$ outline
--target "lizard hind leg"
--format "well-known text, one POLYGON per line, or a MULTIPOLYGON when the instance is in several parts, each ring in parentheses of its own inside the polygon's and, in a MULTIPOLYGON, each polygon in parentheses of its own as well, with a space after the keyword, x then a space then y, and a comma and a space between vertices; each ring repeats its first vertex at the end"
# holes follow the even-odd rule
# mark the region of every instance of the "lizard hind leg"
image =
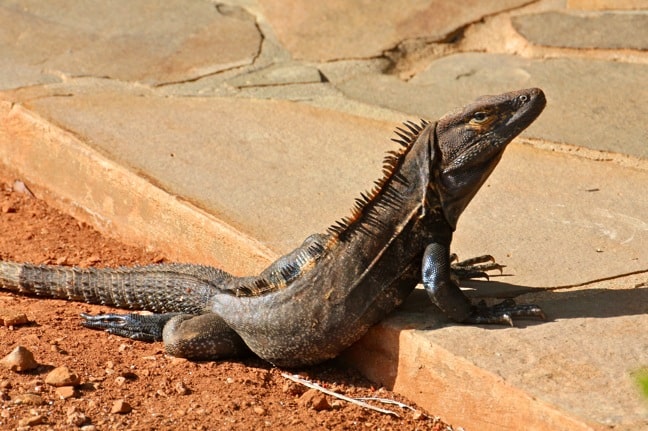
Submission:
POLYGON ((162 335, 166 351, 169 355, 195 360, 209 360, 244 356, 250 354, 250 350, 238 334, 226 324, 220 316, 214 313, 207 313, 199 315, 180 314, 173 317, 165 324, 162 335))

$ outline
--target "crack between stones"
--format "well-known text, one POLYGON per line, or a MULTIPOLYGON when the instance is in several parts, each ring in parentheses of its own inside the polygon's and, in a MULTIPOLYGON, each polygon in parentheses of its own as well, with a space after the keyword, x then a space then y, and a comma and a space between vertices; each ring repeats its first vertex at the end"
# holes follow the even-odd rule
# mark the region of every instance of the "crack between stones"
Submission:
POLYGON ((267 88, 278 87, 284 87, 300 85, 322 84, 326 83, 322 81, 311 81, 309 82, 299 82, 277 83, 262 84, 246 85, 242 85, 234 86, 234 88, 241 89, 267 88))
MULTIPOLYGON (((404 39, 395 44, 394 46, 383 51, 381 55, 375 58, 385 58, 391 62, 391 67, 384 73, 397 76, 401 71, 398 67, 403 55, 399 47, 408 42, 421 42, 421 47, 415 50, 419 52, 432 45, 438 45, 442 51, 439 57, 443 57, 448 55, 465 52, 473 52, 460 49, 458 45, 464 37, 466 30, 470 27, 489 18, 499 15, 508 14, 514 11, 522 9, 540 1, 538 0, 532 0, 523 4, 506 9, 500 10, 489 14, 485 14, 474 20, 466 23, 449 32, 444 36, 436 40, 429 40, 425 37, 420 37, 404 39)), ((410 79, 402 79, 406 82, 410 79)))
MULTIPOLYGON (((163 88, 167 86, 176 85, 195 82, 208 77, 214 76, 235 70, 244 70, 244 68, 254 65, 261 56, 263 52, 263 47, 267 39, 260 26, 257 17, 253 13, 242 7, 240 8, 253 19, 253 24, 260 37, 257 50, 250 61, 246 63, 224 68, 219 70, 194 77, 176 81, 170 81, 158 84, 152 85, 151 88, 163 88)), ((220 10, 220 7, 224 5, 223 3, 216 3, 214 6, 219 15, 228 16, 220 10)))
POLYGON ((580 158, 600 162, 610 162, 624 168, 631 168, 643 171, 648 171, 648 160, 640 157, 631 155, 602 150, 598 150, 576 145, 556 142, 535 138, 523 138, 516 138, 516 142, 523 145, 527 145, 542 151, 549 151, 569 155, 580 158))

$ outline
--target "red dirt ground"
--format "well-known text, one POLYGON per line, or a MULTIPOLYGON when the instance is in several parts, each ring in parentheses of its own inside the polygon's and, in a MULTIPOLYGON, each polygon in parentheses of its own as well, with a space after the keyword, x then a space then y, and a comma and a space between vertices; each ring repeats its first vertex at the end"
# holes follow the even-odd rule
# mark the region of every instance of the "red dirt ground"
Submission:
MULTIPOLYGON (((317 411, 307 404, 303 395, 307 389, 281 376, 282 371, 256 358, 235 362, 192 362, 167 356, 161 343, 146 344, 79 327, 79 313, 95 314, 114 311, 109 307, 21 297, 0 290, 0 312, 21 312, 26 314, 30 323, 15 327, 0 326, 0 357, 4 357, 19 344, 32 351, 40 367, 28 372, 14 372, 0 366, 0 429, 27 429, 30 423, 34 429, 72 429, 79 427, 88 430, 126 429, 139 430, 315 430, 452 430, 449 426, 422 411, 406 399, 383 388, 376 388, 356 372, 333 362, 314 367, 289 371, 349 397, 377 397, 397 400, 415 408, 415 412, 392 405, 377 405, 397 412, 402 417, 396 418, 326 396, 330 408, 317 411), (81 381, 74 397, 62 399, 52 386, 43 383, 49 371, 64 364, 79 376, 81 381), (111 413, 114 402, 122 399, 133 408, 129 413, 111 413), (26 394, 38 394, 43 404, 18 403, 26 394)), ((112 266, 142 264, 164 261, 164 257, 153 252, 124 245, 118 241, 103 236, 92 228, 50 207, 40 199, 13 190, 14 178, 0 166, 0 260, 22 261, 36 263, 87 266, 112 266)))

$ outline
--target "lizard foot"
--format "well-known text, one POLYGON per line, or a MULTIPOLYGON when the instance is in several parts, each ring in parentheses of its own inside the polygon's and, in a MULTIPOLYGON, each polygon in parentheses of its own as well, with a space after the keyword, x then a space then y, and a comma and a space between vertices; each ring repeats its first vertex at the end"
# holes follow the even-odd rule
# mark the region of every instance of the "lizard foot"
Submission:
POLYGON ((451 257, 451 269, 452 273, 457 279, 461 280, 479 278, 490 279, 486 271, 499 270, 501 275, 505 265, 501 265, 495 262, 495 259, 490 255, 483 255, 461 261, 457 261, 458 259, 456 254, 452 254, 451 257))
POLYGON ((480 324, 503 324, 513 326, 513 318, 534 318, 544 320, 546 319, 544 312, 539 306, 530 304, 521 305, 517 305, 513 299, 507 299, 500 303, 489 307, 482 301, 472 307, 471 314, 461 323, 480 324))
POLYGON ((165 325, 169 320, 182 313, 172 313, 145 315, 136 314, 132 313, 128 314, 113 314, 91 315, 83 313, 80 315, 84 319, 82 325, 87 328, 103 330, 111 334, 139 341, 153 342, 162 340, 162 332, 165 325))

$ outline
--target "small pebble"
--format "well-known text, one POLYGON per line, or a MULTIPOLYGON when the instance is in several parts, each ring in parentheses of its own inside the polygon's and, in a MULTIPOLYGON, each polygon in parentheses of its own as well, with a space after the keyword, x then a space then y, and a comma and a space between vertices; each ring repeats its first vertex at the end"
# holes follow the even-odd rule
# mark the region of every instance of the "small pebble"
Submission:
POLYGON ((55 391, 58 396, 62 399, 66 399, 74 397, 77 395, 77 392, 73 386, 61 386, 63 387, 58 387, 55 391))
POLYGON ((114 401, 111 409, 111 413, 116 414, 126 414, 131 412, 132 411, 132 407, 125 400, 121 399, 114 401))
POLYGON ((1 209, 2 213, 14 213, 17 211, 16 207, 12 205, 9 203, 4 203, 3 205, 2 203, 1 209))
POLYGON ((175 392, 179 395, 186 395, 190 392, 189 388, 182 382, 180 381, 175 383, 174 388, 175 392))
POLYGON ((44 402, 42 397, 38 395, 29 393, 24 393, 16 396, 13 400, 14 404, 35 405, 42 405, 44 402))
POLYGON ((12 186, 12 189, 14 192, 21 193, 33 198, 35 196, 22 180, 15 180, 12 186))
POLYGON ((306 407, 310 407, 316 411, 329 410, 332 408, 324 394, 314 389, 309 389, 297 400, 298 404, 306 407))
POLYGON ((83 261, 83 266, 91 266, 94 264, 101 262, 101 258, 97 255, 93 255, 88 257, 83 261))
POLYGON ((21 426, 29 427, 39 425, 44 423, 45 419, 43 415, 35 415, 37 416, 33 416, 19 420, 18 424, 21 426))
POLYGON ((85 414, 81 411, 75 406, 68 409, 66 421, 68 425, 74 426, 76 427, 80 427, 89 421, 85 414))
POLYGON ((341 409, 344 405, 345 404, 342 400, 336 399, 330 403, 332 409, 341 409))
POLYGON ((12 371, 18 371, 18 372, 31 370, 36 368, 38 364, 35 360, 31 351, 22 346, 18 346, 6 356, 0 360, 0 364, 12 371))
POLYGON ((420 420, 425 418, 425 414, 422 412, 417 410, 413 412, 412 417, 413 420, 420 420))
POLYGON ((52 386, 56 387, 67 386, 75 386, 79 385, 80 381, 79 377, 74 373, 70 371, 68 367, 64 366, 60 366, 51 371, 45 378, 45 383, 52 386))
POLYGON ((302 395, 305 391, 306 393, 306 388, 291 381, 285 381, 282 387, 282 392, 292 395, 302 395))
POLYGON ((260 416, 265 416, 267 413, 266 409, 260 406, 254 406, 253 409, 254 413, 260 416))

